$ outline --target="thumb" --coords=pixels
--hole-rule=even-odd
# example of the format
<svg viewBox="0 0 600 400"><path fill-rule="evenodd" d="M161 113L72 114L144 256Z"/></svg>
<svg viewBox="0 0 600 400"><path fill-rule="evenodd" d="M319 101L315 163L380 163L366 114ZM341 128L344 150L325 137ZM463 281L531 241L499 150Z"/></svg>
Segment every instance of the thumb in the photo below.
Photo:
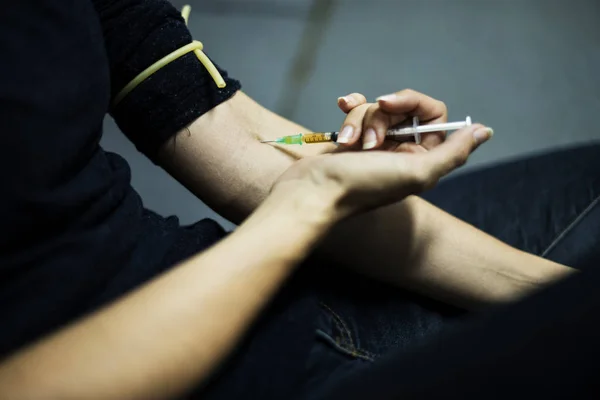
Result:
<svg viewBox="0 0 600 400"><path fill-rule="evenodd" d="M446 141L432 149L425 155L432 170L432 175L438 179L446 175L455 169L465 164L471 153L477 149L477 147L491 138L493 134L493 130L480 124L475 124L470 126L463 128L450 135Z"/></svg>

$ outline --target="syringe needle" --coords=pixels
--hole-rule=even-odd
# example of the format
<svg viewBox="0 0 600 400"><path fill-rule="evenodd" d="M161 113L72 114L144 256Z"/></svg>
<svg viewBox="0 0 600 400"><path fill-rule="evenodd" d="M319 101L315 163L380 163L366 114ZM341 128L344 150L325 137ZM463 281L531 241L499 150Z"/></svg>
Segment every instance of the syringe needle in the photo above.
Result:
<svg viewBox="0 0 600 400"><path fill-rule="evenodd" d="M260 143L272 143L277 141L275 140L264 140L260 141Z"/></svg>

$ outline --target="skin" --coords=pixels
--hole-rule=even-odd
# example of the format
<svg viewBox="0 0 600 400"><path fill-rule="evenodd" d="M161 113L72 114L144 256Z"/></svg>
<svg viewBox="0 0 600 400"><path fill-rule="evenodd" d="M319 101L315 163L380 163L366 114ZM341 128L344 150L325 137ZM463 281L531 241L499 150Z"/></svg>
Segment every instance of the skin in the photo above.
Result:
<svg viewBox="0 0 600 400"><path fill-rule="evenodd" d="M570 268L518 250L507 245L437 208L418 197L409 196L404 201L357 216L337 226L325 240L324 253L337 262L365 275L468 309L476 309L492 304L517 300L575 271ZM338 99L338 107L348 115L341 127L353 126L353 134L343 146L343 150L370 147L365 132L372 128L376 133L375 149L400 152L423 153L435 148L445 140L445 132L435 132L423 135L421 145L384 141L386 129L416 115L424 123L447 123L447 109L444 103L412 90L402 91L379 97L376 103L368 104L363 94L353 93ZM351 243L344 252L331 251L341 243ZM368 240L354 240L356 231ZM405 221L401 225L395 221Z"/></svg>
<svg viewBox="0 0 600 400"><path fill-rule="evenodd" d="M438 123L447 121L447 109L444 103L412 90L403 90L369 104L363 95L354 93L338 98L337 105L346 115L339 130L343 132L346 126L353 126L353 135L339 149L329 143L286 147L261 144L259 139L269 139L310 130L270 112L241 92L197 120L184 132L165 144L161 158L163 167L212 208L234 222L240 222L262 202L281 173L301 159L317 155L361 150L368 139L365 133L371 129L377 132L377 144L369 151L382 156L389 152L426 153L445 141L445 133L437 132L423 135L422 145L384 141L384 131L414 114L422 121ZM317 250L330 261L371 277L456 305L472 309L499 302L514 301L573 271L569 268L515 249L455 218L418 197L410 196L402 201L363 213L336 225ZM214 132L228 132L215 136Z"/></svg>
<svg viewBox="0 0 600 400"><path fill-rule="evenodd" d="M0 394L10 399L158 399L174 397L205 381L233 349L256 316L297 265L313 251L380 279L451 299L480 303L513 299L571 271L567 268L512 249L412 196L434 185L441 177L465 163L470 153L490 137L490 131L479 123L455 133L448 140L430 139L421 148L403 145L375 151L353 151L351 140L347 150L331 152L332 146L306 146L292 154L258 143L258 139L301 131L301 127L271 113L241 93L203 116L163 147L163 166L213 207L230 217L243 222L239 229L213 247L175 267L108 306L15 353L0 364ZM399 104L359 106L348 109L347 123L361 124L361 129L378 126L382 119L388 123L412 110L419 113L424 106L419 99L417 107L398 99ZM328 242L337 250L327 255L321 246ZM398 246L392 246L383 234L392 232ZM365 259L369 266L382 264L375 270L362 266Z"/></svg>
<svg viewBox="0 0 600 400"><path fill-rule="evenodd" d="M277 191L234 233L210 249L177 266L110 305L20 351L0 364L0 399L75 399L120 399L165 399L180 395L196 384L201 385L234 347L258 313L298 263L328 228L333 214L329 208L332 202L318 203L322 206L316 211L313 203L290 201L288 194L300 194L288 188L286 192ZM291 233L289 226L296 227ZM258 246L264 250L257 253Z"/></svg>

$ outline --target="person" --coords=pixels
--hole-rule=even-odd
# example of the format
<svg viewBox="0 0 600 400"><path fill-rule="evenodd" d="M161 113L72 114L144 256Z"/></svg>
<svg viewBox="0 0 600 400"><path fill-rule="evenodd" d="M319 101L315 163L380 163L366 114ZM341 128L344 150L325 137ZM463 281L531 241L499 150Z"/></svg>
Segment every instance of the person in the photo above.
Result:
<svg viewBox="0 0 600 400"><path fill-rule="evenodd" d="M340 137L341 147L314 145L285 151L258 141L307 130L258 105L240 90L240 83L220 69L228 86L219 90L196 58L189 54L164 67L113 107L108 106L117 93L147 66L192 40L180 14L164 0L80 1L26 0L2 10L3 58L0 91L4 143L0 172L5 190L1 202L3 229L0 244L0 356L0 389L8 398L165 398L186 396L208 398L282 398L314 395L333 377L397 349L407 348L435 333L462 310L509 303L573 273L574 269L539 256L533 247L510 246L415 195L435 185L439 179L465 162L471 152L491 137L491 129L477 123L446 138L442 132L425 136L422 145L384 143L384 130L414 115L427 122L442 122L448 117L444 103L407 89L370 102L356 92L337 100L345 115ZM223 216L241 225L229 235L209 219L187 226L144 209L142 201L130 185L130 171L124 159L99 147L102 121L108 110L136 147ZM579 200L546 228L535 245L552 249L572 214L580 215L589 205L590 187L575 193Z"/></svg>

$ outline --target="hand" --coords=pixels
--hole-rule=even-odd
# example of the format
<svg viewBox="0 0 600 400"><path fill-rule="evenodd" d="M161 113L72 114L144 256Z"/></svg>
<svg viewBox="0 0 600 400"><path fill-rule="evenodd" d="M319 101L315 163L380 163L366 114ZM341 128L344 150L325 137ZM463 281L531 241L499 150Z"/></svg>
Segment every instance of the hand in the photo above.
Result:
<svg viewBox="0 0 600 400"><path fill-rule="evenodd" d="M314 209L323 210L331 214L326 217L334 222L353 214L399 201L412 194L416 194L435 185L440 178L465 163L469 155L482 143L488 140L492 134L492 130L480 124L475 124L457 131L442 143L428 150L413 152L374 151L362 152L344 152L305 158L293 164L279 179L272 188L284 197L291 192L301 193L300 199L294 197L295 204L314 206Z"/></svg>
<svg viewBox="0 0 600 400"><path fill-rule="evenodd" d="M340 130L338 141L344 150L360 148L364 150L378 148L388 150L399 150L413 152L421 152L435 147L445 139L445 132L435 132L423 134L421 145L410 142L402 143L385 139L386 130L413 117L418 117L421 124L447 122L447 109L444 103L418 92L408 89L388 95L379 97L376 103L369 104L361 93L352 93L338 99L338 106L347 116Z"/></svg>

